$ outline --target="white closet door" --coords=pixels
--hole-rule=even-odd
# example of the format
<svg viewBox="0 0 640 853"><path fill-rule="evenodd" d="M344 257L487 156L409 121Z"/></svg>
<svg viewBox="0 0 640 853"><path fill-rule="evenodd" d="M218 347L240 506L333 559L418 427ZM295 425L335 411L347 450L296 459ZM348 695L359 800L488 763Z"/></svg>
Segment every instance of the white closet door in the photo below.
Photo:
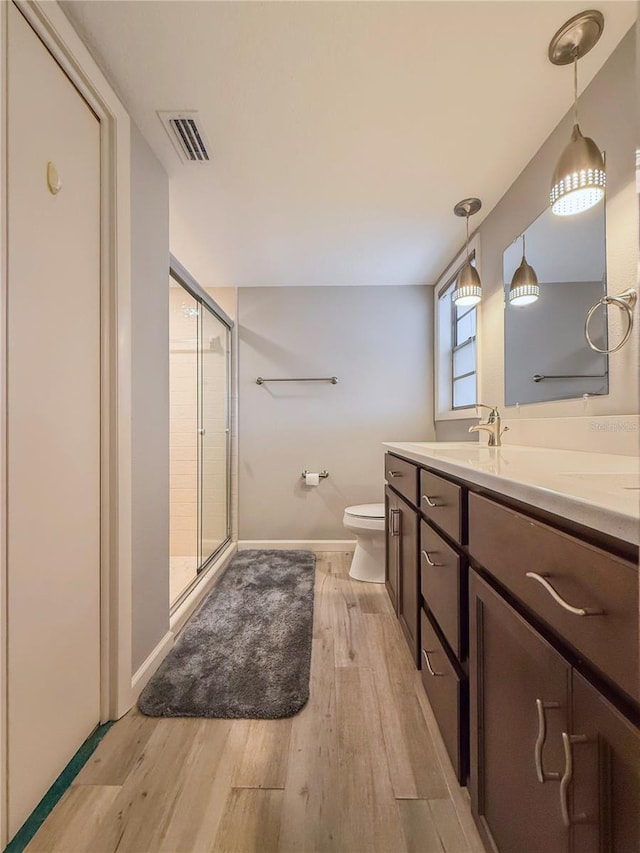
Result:
<svg viewBox="0 0 640 853"><path fill-rule="evenodd" d="M8 105L9 260L8 277L8 799L10 836L14 834L100 719L100 150L99 121L13 4L9 4ZM47 183L47 162L54 163L61 186L55 195Z"/></svg>

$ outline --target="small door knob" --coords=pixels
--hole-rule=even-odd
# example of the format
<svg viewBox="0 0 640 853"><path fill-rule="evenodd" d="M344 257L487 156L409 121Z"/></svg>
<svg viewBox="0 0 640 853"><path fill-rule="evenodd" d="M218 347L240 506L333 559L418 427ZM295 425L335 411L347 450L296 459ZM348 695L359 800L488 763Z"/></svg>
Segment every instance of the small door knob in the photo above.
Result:
<svg viewBox="0 0 640 853"><path fill-rule="evenodd" d="M49 161L47 164L47 185L52 195L56 195L62 187L62 183L59 177L58 170L53 162Z"/></svg>

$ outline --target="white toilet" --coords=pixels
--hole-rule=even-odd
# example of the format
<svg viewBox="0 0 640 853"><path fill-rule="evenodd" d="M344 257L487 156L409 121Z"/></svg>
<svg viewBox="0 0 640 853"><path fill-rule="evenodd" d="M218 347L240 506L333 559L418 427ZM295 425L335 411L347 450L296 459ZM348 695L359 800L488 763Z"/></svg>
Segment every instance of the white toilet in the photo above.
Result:
<svg viewBox="0 0 640 853"><path fill-rule="evenodd" d="M350 577L361 581L377 583L385 583L385 507L384 503L350 506L345 509L343 520L344 526L356 534L357 541L349 573Z"/></svg>

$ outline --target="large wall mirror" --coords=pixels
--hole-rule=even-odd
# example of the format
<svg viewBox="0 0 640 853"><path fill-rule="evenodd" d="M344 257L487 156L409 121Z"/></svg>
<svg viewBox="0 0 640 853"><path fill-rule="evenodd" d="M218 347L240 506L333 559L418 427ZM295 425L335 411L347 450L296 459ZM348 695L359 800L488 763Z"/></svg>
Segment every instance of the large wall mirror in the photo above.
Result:
<svg viewBox="0 0 640 853"><path fill-rule="evenodd" d="M525 404L608 393L608 357L592 350L585 341L584 328L587 312L606 292L605 205L601 203L577 216L558 217L548 208L504 251L503 266L505 289L505 401L507 405ZM526 260L535 271L539 285L538 299L517 307L509 299L510 285L523 257L523 244L526 250ZM606 348L606 311L601 309L593 319L590 329L593 342L602 349Z"/></svg>

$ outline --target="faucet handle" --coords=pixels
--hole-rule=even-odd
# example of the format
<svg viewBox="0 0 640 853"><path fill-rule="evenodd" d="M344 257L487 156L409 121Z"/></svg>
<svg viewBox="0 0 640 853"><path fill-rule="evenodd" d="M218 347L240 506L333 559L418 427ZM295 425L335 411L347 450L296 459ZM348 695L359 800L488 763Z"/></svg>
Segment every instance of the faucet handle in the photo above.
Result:
<svg viewBox="0 0 640 853"><path fill-rule="evenodd" d="M496 418L500 416L497 405L493 406L488 405L480 403L476 403L476 409L481 408L479 407L485 408L490 410L490 417Z"/></svg>

